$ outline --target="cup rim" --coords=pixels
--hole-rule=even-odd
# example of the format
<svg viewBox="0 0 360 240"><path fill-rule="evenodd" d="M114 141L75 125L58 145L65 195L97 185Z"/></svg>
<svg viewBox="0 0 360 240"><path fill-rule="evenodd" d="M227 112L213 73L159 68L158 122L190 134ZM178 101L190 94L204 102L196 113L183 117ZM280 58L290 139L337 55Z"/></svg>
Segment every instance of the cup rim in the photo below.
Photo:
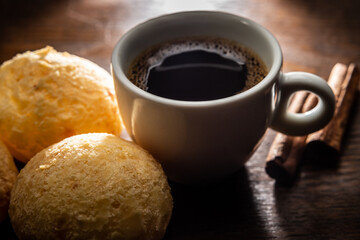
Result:
<svg viewBox="0 0 360 240"><path fill-rule="evenodd" d="M134 93L148 100L162 104L175 106L188 107L201 107L216 106L240 100L249 97L262 89L266 89L276 78L281 69L283 58L280 45L278 41L271 32L261 25L254 21L248 18L226 12L202 10L200 11L183 11L167 14L163 14L145 21L134 26L121 37L116 44L113 50L111 60L111 71L113 75L114 81L121 81L124 87ZM190 101L170 99L152 94L141 89L131 82L127 77L120 66L119 59L119 50L124 40L137 29L145 25L171 16L182 15L188 15L186 14L193 15L207 14L220 15L226 15L238 18L243 23L251 26L261 32L266 39L270 43L274 50L275 55L274 56L272 65L264 79L262 80L254 86L247 90L234 95L219 99L200 101Z"/></svg>

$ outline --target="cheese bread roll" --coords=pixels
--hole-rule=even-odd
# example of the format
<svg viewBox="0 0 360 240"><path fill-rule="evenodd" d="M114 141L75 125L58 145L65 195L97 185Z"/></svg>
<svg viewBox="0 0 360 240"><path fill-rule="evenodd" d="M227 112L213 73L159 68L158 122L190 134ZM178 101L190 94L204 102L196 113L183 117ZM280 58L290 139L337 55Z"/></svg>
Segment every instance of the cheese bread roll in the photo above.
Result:
<svg viewBox="0 0 360 240"><path fill-rule="evenodd" d="M161 239L165 233L172 211L172 199L167 179L159 163L147 152L135 144L124 140L116 136L103 133L93 133L73 136L51 146L35 155L21 171L11 193L9 213L13 228L19 239L139 239L146 240Z"/></svg>
<svg viewBox="0 0 360 240"><path fill-rule="evenodd" d="M9 206L10 194L12 188L15 182L16 178L18 174L18 171L15 165L13 158L1 140L0 141L0 222L4 220L8 217L8 210Z"/></svg>
<svg viewBox="0 0 360 240"><path fill-rule="evenodd" d="M46 47L36 51L30 51L17 55L12 59L3 63L0 68L0 137L7 146L12 155L17 159L25 163L38 152L48 146L70 136L83 133L100 132L112 133L116 135L120 134L121 126L117 102L115 96L112 77L108 72L92 62L65 52L58 52L51 47Z"/></svg>

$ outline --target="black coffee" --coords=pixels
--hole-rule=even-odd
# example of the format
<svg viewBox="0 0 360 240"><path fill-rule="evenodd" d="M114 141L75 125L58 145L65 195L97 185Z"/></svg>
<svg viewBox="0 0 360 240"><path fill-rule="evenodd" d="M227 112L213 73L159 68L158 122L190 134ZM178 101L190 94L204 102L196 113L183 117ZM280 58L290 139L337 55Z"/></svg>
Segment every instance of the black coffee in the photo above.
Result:
<svg viewBox="0 0 360 240"><path fill-rule="evenodd" d="M234 42L223 39L217 39L208 38L204 39L190 39L180 40L164 43L147 50L138 57L132 64L127 75L131 81L140 88L151 93L162 97L179 100L190 101L203 101L223 98L231 96L250 88L255 85L263 79L267 73L265 65L262 62L253 52Z"/></svg>

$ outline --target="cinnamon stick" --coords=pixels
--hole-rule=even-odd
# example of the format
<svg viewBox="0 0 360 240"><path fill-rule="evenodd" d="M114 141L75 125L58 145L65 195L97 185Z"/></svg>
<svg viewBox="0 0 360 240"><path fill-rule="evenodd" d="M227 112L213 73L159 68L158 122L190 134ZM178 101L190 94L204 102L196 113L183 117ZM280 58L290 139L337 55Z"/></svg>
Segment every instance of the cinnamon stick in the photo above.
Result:
<svg viewBox="0 0 360 240"><path fill-rule="evenodd" d="M284 165L289 155L293 143L294 137L285 135L285 134L278 133L275 137L273 142L270 148L266 161L265 171L269 176L282 183L286 183L292 180L293 174L293 168L290 169Z"/></svg>
<svg viewBox="0 0 360 240"><path fill-rule="evenodd" d="M305 145L306 136L294 137L278 133L275 138L270 148L269 153L266 160L266 165L265 170L269 176L273 178L278 182L284 184L290 184L295 178L299 169L301 156ZM297 92L290 105L289 110L297 113L301 112L305 112L311 110L317 103L317 98L315 95L304 92Z"/></svg>
<svg viewBox="0 0 360 240"><path fill-rule="evenodd" d="M284 134L280 133L278 133L275 137L275 138L270 148L269 153L267 157L267 162L270 161L274 160L277 162L284 162L284 161L287 157L288 156L291 145L293 138L292 136L288 136ZM297 92L292 99L288 110L297 113L301 111L302 106L305 101L308 94L307 92Z"/></svg>
<svg viewBox="0 0 360 240"><path fill-rule="evenodd" d="M305 149L304 158L314 164L319 164L328 166L332 166L338 163L339 156L341 149L342 140L347 124L348 118L359 83L359 71L355 65L356 64L351 64L348 68L344 65L337 75L342 81L337 80L338 84L333 90L336 97L336 107L333 119L330 122L326 127L308 136L306 140L306 147Z"/></svg>
<svg viewBox="0 0 360 240"><path fill-rule="evenodd" d="M359 80L359 76L354 64L350 64L349 69L346 65L338 63L333 68L329 77L328 82L334 93L336 100L336 110L333 118L327 127L313 134L307 136L293 137L278 133L275 138L270 148L266 161L266 165L265 169L269 176L273 178L278 182L284 184L291 184L296 177L299 170L304 153L304 158L314 161L314 157L318 161L321 159L329 159L329 157L337 157L340 150L341 141L346 124L349 112L357 87ZM318 99L314 94L309 95L295 96L289 108L295 112L307 112L316 106Z"/></svg>

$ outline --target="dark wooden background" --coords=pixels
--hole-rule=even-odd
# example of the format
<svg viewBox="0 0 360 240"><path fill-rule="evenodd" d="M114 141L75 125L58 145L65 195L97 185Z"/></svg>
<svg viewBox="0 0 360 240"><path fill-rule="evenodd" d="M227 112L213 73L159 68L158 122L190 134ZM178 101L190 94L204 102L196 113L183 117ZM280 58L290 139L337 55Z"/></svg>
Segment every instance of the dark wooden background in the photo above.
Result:
<svg viewBox="0 0 360 240"><path fill-rule="evenodd" d="M331 69L335 63L340 62L347 64L353 62L360 66L360 1L354 0L303 1L297 0L214 0L210 1L138 0L0 0L0 63L26 50L33 50L50 45L61 51L66 51L90 59L109 71L112 48L123 33L136 24L147 19L161 14L184 10L204 9L225 11L248 17L265 26L278 38L284 53L284 72L295 71L308 71L327 78ZM352 112L344 141L339 165L331 168L314 167L310 164L304 166L298 179L291 187L278 186L264 171L265 157L274 134L272 130L268 131L261 146L243 170L223 181L209 186L183 186L171 183L174 200L174 211L165 239L360 239L360 101L358 96ZM0 239L16 239L12 231L10 223L6 221L0 225Z"/></svg>

